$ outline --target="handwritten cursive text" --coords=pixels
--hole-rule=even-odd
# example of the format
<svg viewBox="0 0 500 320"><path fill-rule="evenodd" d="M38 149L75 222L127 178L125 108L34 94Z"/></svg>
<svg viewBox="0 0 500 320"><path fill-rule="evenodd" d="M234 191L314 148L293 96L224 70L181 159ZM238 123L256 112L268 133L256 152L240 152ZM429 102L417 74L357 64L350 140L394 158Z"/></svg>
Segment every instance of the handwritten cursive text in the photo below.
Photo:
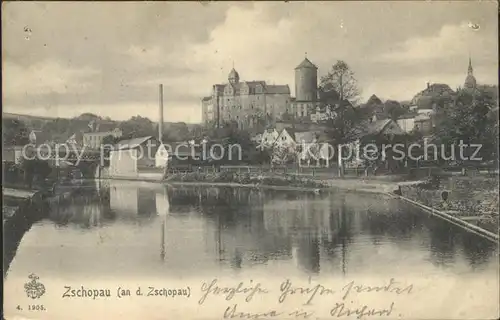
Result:
<svg viewBox="0 0 500 320"><path fill-rule="evenodd" d="M344 286L342 290L344 294L342 299L345 300L351 293L378 292L384 292L395 293L398 295L405 294L403 293L410 294L414 288L412 284L406 286L402 286L397 283L392 277L387 285L379 286L368 286L361 284L356 284L354 280L350 282L345 286Z"/></svg>
<svg viewBox="0 0 500 320"><path fill-rule="evenodd" d="M354 316L358 319L369 316L378 316L380 317L385 316L389 317L392 314L394 306L394 301L388 308L384 309L377 309L371 308L365 305L358 307L352 308L346 307L344 303L336 303L335 307L330 310L330 315L337 318Z"/></svg>
<svg viewBox="0 0 500 320"><path fill-rule="evenodd" d="M202 295L198 303L203 304L209 295L223 295L227 301L231 300L235 295L241 294L245 295L245 301L249 303L256 294L264 294L269 292L266 289L262 288L260 283L254 283L250 279L250 286L245 286L242 281L235 287L222 287L217 285L217 279L213 279L211 284L203 283L201 287Z"/></svg>
<svg viewBox="0 0 500 320"><path fill-rule="evenodd" d="M279 302L282 303L284 302L288 295L299 294L303 295L307 295L308 298L305 305L310 305L318 293L321 297L321 295L331 295L335 293L335 291L331 289L327 288L320 284L317 284L313 286L307 287L294 287L289 279L285 280L280 286L281 294L279 298Z"/></svg>
<svg viewBox="0 0 500 320"><path fill-rule="evenodd" d="M224 315L224 319L232 319L236 318L245 319L267 319L275 317L279 317L282 313L278 312L274 310L269 311L260 313L241 312L237 310L237 304L235 304L231 307L229 307L225 310Z"/></svg>

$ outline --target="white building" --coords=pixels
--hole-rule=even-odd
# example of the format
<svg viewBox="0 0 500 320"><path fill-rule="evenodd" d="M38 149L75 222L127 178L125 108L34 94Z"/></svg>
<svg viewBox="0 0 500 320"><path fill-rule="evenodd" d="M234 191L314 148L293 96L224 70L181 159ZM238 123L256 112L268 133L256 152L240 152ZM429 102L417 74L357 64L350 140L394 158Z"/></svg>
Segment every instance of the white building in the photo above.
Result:
<svg viewBox="0 0 500 320"><path fill-rule="evenodd" d="M91 132L87 132L83 134L83 145L90 148L97 149L101 146L104 138L108 136L111 136L115 138L120 138L122 135L122 131L118 128L113 129L115 130L109 131Z"/></svg>
<svg viewBox="0 0 500 320"><path fill-rule="evenodd" d="M404 132L408 133L414 130L415 126L415 116L411 116L413 117L407 117L398 119L396 122L401 128Z"/></svg>
<svg viewBox="0 0 500 320"><path fill-rule="evenodd" d="M163 168L167 167L169 158L169 154L167 149L165 145L163 144L161 144L158 149L155 155L155 167L159 168Z"/></svg>
<svg viewBox="0 0 500 320"><path fill-rule="evenodd" d="M270 148L273 146L277 139L279 135L280 135L276 129L272 128L273 129L267 129L262 133L261 140L261 146L264 148Z"/></svg>
<svg viewBox="0 0 500 320"><path fill-rule="evenodd" d="M136 138L128 140L123 140L119 142L114 150L110 151L110 167L109 172L110 176L123 177L138 177L140 167L146 167L153 166L157 162L153 159L150 159L150 146L154 146L156 142L152 136L145 136L147 137ZM154 151L156 155L156 148Z"/></svg>

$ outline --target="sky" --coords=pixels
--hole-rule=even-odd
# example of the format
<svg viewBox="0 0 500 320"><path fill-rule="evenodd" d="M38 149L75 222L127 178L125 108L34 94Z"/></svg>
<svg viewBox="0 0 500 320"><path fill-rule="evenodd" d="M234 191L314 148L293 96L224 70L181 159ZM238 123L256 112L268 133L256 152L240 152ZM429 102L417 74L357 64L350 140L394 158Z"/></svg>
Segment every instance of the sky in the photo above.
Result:
<svg viewBox="0 0 500 320"><path fill-rule="evenodd" d="M470 2L456 1L350 2L170 2L2 2L2 25L3 111L8 112L58 117L74 117L86 111L117 120L125 120L137 114L158 121L158 84L164 84L164 121L181 121L192 123L201 122L201 98L210 94L213 83L227 83L227 76L233 65L240 75L241 80L264 80L272 84L288 84L294 94L294 69L306 56L319 67L319 76L325 74L337 60L345 60L355 74L364 100L373 94L383 99L409 100L429 83L447 83L453 89L463 85L470 55L478 84L498 84L498 5L493 1ZM470 24L479 26L478 30L471 29Z"/></svg>

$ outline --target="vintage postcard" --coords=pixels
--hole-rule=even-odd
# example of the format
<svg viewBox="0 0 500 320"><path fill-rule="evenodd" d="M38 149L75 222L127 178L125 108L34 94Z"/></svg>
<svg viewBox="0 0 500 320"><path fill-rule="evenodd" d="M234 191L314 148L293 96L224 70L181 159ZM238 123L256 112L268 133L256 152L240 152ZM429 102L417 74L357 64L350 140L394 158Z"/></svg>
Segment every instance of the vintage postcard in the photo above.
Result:
<svg viewBox="0 0 500 320"><path fill-rule="evenodd" d="M6 2L2 2L2 177L4 261L3 314L5 320L168 319L208 320L219 319L499 319L498 3L494 1L170 2Z"/></svg>

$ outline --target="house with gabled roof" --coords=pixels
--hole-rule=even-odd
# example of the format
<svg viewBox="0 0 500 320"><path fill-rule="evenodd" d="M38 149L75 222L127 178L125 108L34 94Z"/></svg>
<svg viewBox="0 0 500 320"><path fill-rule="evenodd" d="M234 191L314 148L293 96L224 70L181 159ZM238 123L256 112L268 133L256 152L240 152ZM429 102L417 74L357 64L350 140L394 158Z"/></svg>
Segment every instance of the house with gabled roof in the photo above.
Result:
<svg viewBox="0 0 500 320"><path fill-rule="evenodd" d="M299 132L292 128L286 128L281 131L281 132L277 138L273 146L273 148L283 148L290 151L290 152L294 151L297 147L298 143L297 143L295 134Z"/></svg>

